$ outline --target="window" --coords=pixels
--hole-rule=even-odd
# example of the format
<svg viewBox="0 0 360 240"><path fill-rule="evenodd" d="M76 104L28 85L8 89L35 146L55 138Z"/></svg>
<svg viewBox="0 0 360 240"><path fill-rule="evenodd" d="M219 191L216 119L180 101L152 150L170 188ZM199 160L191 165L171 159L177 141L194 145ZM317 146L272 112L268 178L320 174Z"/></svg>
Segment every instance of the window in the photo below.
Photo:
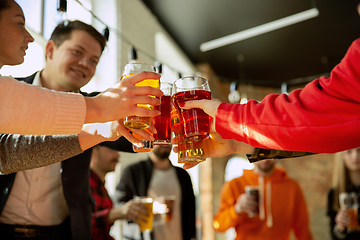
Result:
<svg viewBox="0 0 360 240"><path fill-rule="evenodd" d="M65 18L69 20L80 20L86 23L91 24L92 17L90 13L86 10L78 3L74 0L67 1L67 13L63 14L57 11L57 1L51 0L44 0L44 31L43 36L47 41L50 37L52 32L56 25L63 21ZM82 0L81 2L88 10L92 10L91 6L91 2ZM25 1L27 0L22 0Z"/></svg>
<svg viewBox="0 0 360 240"><path fill-rule="evenodd" d="M116 26L116 0L104 0L100 3L96 0L80 0L84 7L79 4L76 0L67 0L67 11L65 15L57 11L57 0L16 0L23 10L26 18L26 26L30 33L35 39L35 43L30 43L26 54L24 63L16 66L5 66L1 68L0 74L5 76L10 75L14 77L23 77L28 76L43 68L45 64L45 47L47 42L50 37L52 32L56 25L65 19L72 20L77 19L92 25L97 28L100 33L106 27L92 18L91 13L86 9L91 10L95 6L94 13L101 19L111 26ZM116 34L110 34L110 40L109 40L98 65L96 73L92 80L82 90L87 92L98 91L102 91L113 85L117 80L117 39Z"/></svg>
<svg viewBox="0 0 360 240"><path fill-rule="evenodd" d="M22 8L26 18L26 25L33 30L36 34L41 34L42 30L42 0L30 0L32 1L26 0L16 0L16 1Z"/></svg>
<svg viewBox="0 0 360 240"><path fill-rule="evenodd" d="M187 58L176 48L174 44L172 44L164 34L158 31L155 36L155 44L156 58L160 60L163 64L162 79L166 79L166 81L172 82L178 79L180 72L183 76L190 75L194 75L194 70L191 63L186 61ZM171 64L171 66L167 66L166 63Z"/></svg>
<svg viewBox="0 0 360 240"><path fill-rule="evenodd" d="M243 170L245 169L250 170L254 168L254 164L249 162L247 159L240 157L234 157L230 159L229 159L226 166L225 171L225 182L241 176L243 175Z"/></svg>

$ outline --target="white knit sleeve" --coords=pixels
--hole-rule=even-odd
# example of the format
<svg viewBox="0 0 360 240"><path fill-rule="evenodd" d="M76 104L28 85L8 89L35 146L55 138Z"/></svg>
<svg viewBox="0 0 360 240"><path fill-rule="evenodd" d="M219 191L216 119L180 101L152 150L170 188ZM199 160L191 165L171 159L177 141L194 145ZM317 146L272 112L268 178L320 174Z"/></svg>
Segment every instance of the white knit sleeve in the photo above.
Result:
<svg viewBox="0 0 360 240"><path fill-rule="evenodd" d="M36 135L74 134L76 134L80 131L85 120L86 110L86 104L83 96L79 94L59 92L33 86L23 82L19 82L9 77L0 77L0 132L5 133Z"/></svg>

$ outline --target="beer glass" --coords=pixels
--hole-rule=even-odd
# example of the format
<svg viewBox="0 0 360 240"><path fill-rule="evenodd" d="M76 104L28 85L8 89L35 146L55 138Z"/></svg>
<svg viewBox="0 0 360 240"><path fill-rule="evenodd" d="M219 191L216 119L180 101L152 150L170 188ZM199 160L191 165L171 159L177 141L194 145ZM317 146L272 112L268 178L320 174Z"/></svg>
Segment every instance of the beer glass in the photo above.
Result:
<svg viewBox="0 0 360 240"><path fill-rule="evenodd" d="M202 142L198 140L199 141L194 141L190 139L185 138L183 129L181 126L179 116L177 109L173 106L172 108L171 115L172 130L174 134L178 139L178 163L182 163L201 162L207 160L204 156L204 151L201 146Z"/></svg>
<svg viewBox="0 0 360 240"><path fill-rule="evenodd" d="M347 226L347 230L350 231L357 231L359 227L358 220L357 221L358 209L358 204L357 193L353 192L349 193L344 192L339 194L339 201L341 209L342 209L346 210L351 219L349 226Z"/></svg>
<svg viewBox="0 0 360 240"><path fill-rule="evenodd" d="M206 78L195 76L187 76L189 77L184 77L177 80L173 83L173 87L172 96L173 103L179 113L180 124L183 129L185 138L196 141L205 139L209 137L210 127L210 116L205 113L202 109L197 108L187 109L183 109L179 107L187 101L194 100L211 99L211 94L209 84Z"/></svg>
<svg viewBox="0 0 360 240"><path fill-rule="evenodd" d="M153 217L154 219L153 210L153 199L148 197L143 197L135 196L133 201L140 202L146 206L147 210L147 216L141 213L139 213L145 220L146 218L146 222L145 222L141 220L138 221L139 227L141 232L151 232L153 227Z"/></svg>
<svg viewBox="0 0 360 240"><path fill-rule="evenodd" d="M124 67L124 71L121 80L134 75L141 72L145 71L158 73L158 70L153 66L149 64L140 62L133 62L128 64ZM140 129L147 128L149 127L152 121L152 117L147 117L129 116L124 119L124 125L128 128ZM146 79L136 84L136 86L150 86L155 88L159 88L159 79ZM154 109L154 105L144 104L138 104L138 107L142 107L150 109Z"/></svg>
<svg viewBox="0 0 360 240"><path fill-rule="evenodd" d="M141 141L143 144L143 146L142 147L136 144L133 144L132 147L134 152L149 152L153 150L153 141L147 140L146 140L141 136L135 133L132 133L134 137ZM143 129L146 131L151 134L147 129Z"/></svg>
<svg viewBox="0 0 360 240"><path fill-rule="evenodd" d="M166 205L165 220L166 221L170 221L172 220L173 210L176 198L176 196L174 195L168 195L163 197L164 204Z"/></svg>
<svg viewBox="0 0 360 240"><path fill-rule="evenodd" d="M188 141L179 142L178 145L178 163L183 163L202 162L206 160L204 156L204 151L202 147L202 141L192 141Z"/></svg>
<svg viewBox="0 0 360 240"><path fill-rule="evenodd" d="M245 193L248 195L253 196L255 197L255 201L259 204L259 187L257 186L245 186ZM258 211L256 211L252 213L248 213L249 218L250 217L254 217L253 216L259 213L259 206L257 210Z"/></svg>
<svg viewBox="0 0 360 240"><path fill-rule="evenodd" d="M173 210L176 198L176 196L174 195L164 195L166 196L161 196L154 199L153 210L154 216L154 225L164 224L162 223L167 222L168 222L172 220ZM157 219L156 221L155 219L156 217Z"/></svg>
<svg viewBox="0 0 360 240"><path fill-rule="evenodd" d="M155 141L154 139L154 144L171 144L171 119L170 115L172 107L171 98L172 83L162 82L160 82L160 87L161 91L165 94L160 98L160 105L156 106L155 105L155 109L160 111L162 113L154 118L154 125L158 133L154 135Z"/></svg>

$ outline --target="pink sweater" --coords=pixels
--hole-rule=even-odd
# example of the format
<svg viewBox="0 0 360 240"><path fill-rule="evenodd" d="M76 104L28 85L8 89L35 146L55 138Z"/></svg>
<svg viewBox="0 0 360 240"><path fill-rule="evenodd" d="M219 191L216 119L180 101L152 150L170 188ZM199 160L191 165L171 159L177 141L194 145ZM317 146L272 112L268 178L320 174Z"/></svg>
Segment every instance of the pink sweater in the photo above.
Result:
<svg viewBox="0 0 360 240"><path fill-rule="evenodd" d="M333 69L329 78L323 77L317 79L306 85L304 89L295 90L288 95L282 94L271 94L264 98L262 102L250 101L246 104L232 104L222 103L217 110L216 119L216 131L224 138L228 139L232 138L249 144L256 147L276 149L325 153L332 153L360 146L360 39L356 39L352 44L342 61Z"/></svg>
<svg viewBox="0 0 360 240"><path fill-rule="evenodd" d="M9 77L0 77L0 133L8 133L28 135L44 135L67 134L77 134L81 129L85 121L86 107L85 101L83 96L79 94L66 93L48 90L27 84L23 82L19 82Z"/></svg>

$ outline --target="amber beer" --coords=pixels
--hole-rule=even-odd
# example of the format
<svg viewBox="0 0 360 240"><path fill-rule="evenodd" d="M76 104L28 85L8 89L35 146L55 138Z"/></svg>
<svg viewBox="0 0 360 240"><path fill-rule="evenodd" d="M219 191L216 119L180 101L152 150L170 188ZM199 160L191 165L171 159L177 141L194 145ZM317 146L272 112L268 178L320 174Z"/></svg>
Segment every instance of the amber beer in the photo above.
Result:
<svg viewBox="0 0 360 240"><path fill-rule="evenodd" d="M205 139L209 137L210 131L210 127L211 117L205 113L202 109L198 108L184 109L180 107L188 101L194 100L211 99L211 93L209 85L207 79L199 76L188 76L176 80L173 84L172 98L173 104L176 108L179 114L180 124L183 130L185 138L190 140L197 141Z"/></svg>
<svg viewBox="0 0 360 240"><path fill-rule="evenodd" d="M170 196L165 196L164 198L164 202L167 208L167 212L164 214L166 214L165 219L166 221L170 221L172 220L173 210L176 198L176 196L172 195Z"/></svg>
<svg viewBox="0 0 360 240"><path fill-rule="evenodd" d="M162 96L160 99L161 103L160 105L155 107L155 110L159 110L161 113L161 115L154 117L154 121L155 121L154 125L158 133L154 136L156 145L157 144L170 144L171 142L171 128L170 117L171 103L170 96Z"/></svg>
<svg viewBox="0 0 360 240"><path fill-rule="evenodd" d="M211 92L204 90L193 90L189 91L179 92L173 95L173 103L177 109L179 113L181 126L183 126L184 130L185 137L190 138L194 140L201 140L205 139L209 136L210 128L210 120L211 122L210 116L205 113L202 109L197 108L187 109L183 109L179 107L180 104L184 104L187 101L194 100L211 99Z"/></svg>
<svg viewBox="0 0 360 240"><path fill-rule="evenodd" d="M201 140L197 141L190 140L186 141L187 140L178 143L178 163L191 163L202 162L206 160L204 151L202 147L202 142Z"/></svg>
<svg viewBox="0 0 360 240"><path fill-rule="evenodd" d="M357 215L358 215L358 213L357 209L347 209L347 214L350 216L351 220L351 221L348 227L347 228L349 231L358 230L359 227Z"/></svg>
<svg viewBox="0 0 360 240"><path fill-rule="evenodd" d="M345 192L343 192L339 194L339 202L341 209L342 209L346 210L348 215L350 216L351 220L350 224L347 227L348 232L356 230L358 230L359 227L357 217L358 211L357 213L358 208L358 204L357 193L353 192L349 193Z"/></svg>
<svg viewBox="0 0 360 240"><path fill-rule="evenodd" d="M161 196L156 198L154 201L153 211L154 215L154 224L157 225L158 223L163 224L164 222L168 222L172 220L173 216L173 210L175 205L176 197L175 195L168 195L164 196Z"/></svg>
<svg viewBox="0 0 360 240"><path fill-rule="evenodd" d="M149 64L145 63L135 62L134 63L130 63L125 66L123 75L121 78L121 80L134 75L137 73L144 71L148 71L157 72L157 69L153 66ZM152 117L147 117L129 116L124 119L124 125L129 128L138 129L142 129L147 128L151 125L152 119ZM159 79L146 79L134 85L139 86L148 86L156 88L159 88L160 84L160 83ZM154 105L144 104L139 104L136 106L146 108L152 110L154 109Z"/></svg>
<svg viewBox="0 0 360 240"><path fill-rule="evenodd" d="M138 221L139 227L141 232L151 232L153 227L153 217L154 219L153 210L153 200L152 198L144 197L135 197L134 199L135 201L139 201L146 206L147 210L147 216L141 213L138 213L147 221L145 222L141 220Z"/></svg>
<svg viewBox="0 0 360 240"><path fill-rule="evenodd" d="M200 141L194 141L185 138L183 129L180 122L179 115L177 110L173 105L172 109L171 114L172 132L173 131L175 136L178 140L178 163L184 163L201 162L207 160L204 156L204 151L202 148L202 142Z"/></svg>

